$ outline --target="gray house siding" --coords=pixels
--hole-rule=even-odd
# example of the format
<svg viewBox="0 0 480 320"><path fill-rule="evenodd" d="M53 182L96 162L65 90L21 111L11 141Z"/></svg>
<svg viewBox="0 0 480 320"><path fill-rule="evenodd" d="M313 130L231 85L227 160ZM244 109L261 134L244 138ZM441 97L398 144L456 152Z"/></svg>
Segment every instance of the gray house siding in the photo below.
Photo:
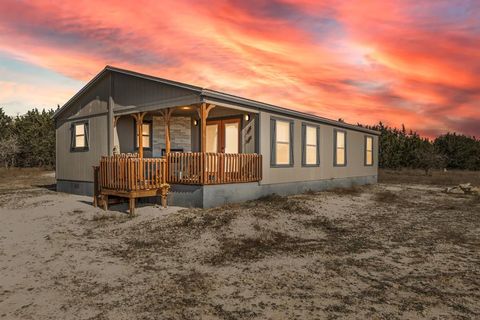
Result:
<svg viewBox="0 0 480 320"><path fill-rule="evenodd" d="M136 111L146 111L181 105L187 105L195 103L200 103L200 94L187 89L181 88L166 84L155 82L145 79L136 77L129 75L117 73L113 73L113 89L114 113L129 112L133 109Z"/></svg>
<svg viewBox="0 0 480 320"><path fill-rule="evenodd" d="M98 165L100 157L108 153L106 129L108 120L107 114L103 114L84 118L88 122L89 130L89 135L88 150L78 152L70 150L71 142L71 125L73 121L66 121L56 129L56 152L57 156L56 167L57 191L84 194L86 189L86 194L91 194L93 189L83 185L85 184L90 185L93 180L93 166Z"/></svg>
<svg viewBox="0 0 480 320"><path fill-rule="evenodd" d="M85 92L67 109L62 112L56 119L56 168L57 190L64 192L83 194L91 194L93 190L92 184L93 178L93 171L92 166L97 165L101 156L108 153L108 138L107 134L108 118L108 103L110 80L110 76L106 75L94 86ZM88 150L79 152L71 150L71 132L72 124L80 121L84 121L88 122Z"/></svg>
<svg viewBox="0 0 480 320"><path fill-rule="evenodd" d="M271 135L269 130L264 128L270 128L270 120L278 117L277 115L266 112L260 112L260 125L262 129L260 135L260 147L263 158L263 180L259 183L263 185L307 181L355 177L368 177L377 175L378 141L378 137L374 135L374 166L364 166L364 139L365 133L353 130L341 129L347 132L347 157L348 161L347 166L341 167L334 167L333 164L334 137L333 133L337 127L316 122L310 122L312 125L319 126L320 130L319 149L320 147L320 165L313 167L303 167L301 162L303 149L301 129L302 131L302 123L309 124L303 120L290 117L281 117L293 121L294 132L293 136L294 164L290 167L271 167L270 163L271 147Z"/></svg>
<svg viewBox="0 0 480 320"><path fill-rule="evenodd" d="M93 178L93 171L92 166L98 165L101 156L109 154L109 98L112 97L113 107L114 112L132 108L139 111L143 108L151 108L156 109L169 106L169 104L177 105L183 101L200 101L200 95L186 88L179 88L169 84L162 83L114 72L108 72L97 79L95 83L87 88L72 102L55 117L56 127L56 168L57 190L74 193L84 193L91 194ZM129 116L123 116L118 119L116 134L111 125L113 135L111 148L120 141L121 152L135 152L133 142L133 119ZM81 152L74 152L70 151L71 139L71 126L73 122L87 120L89 124L89 150ZM147 151L144 156L149 157L153 155L151 151ZM150 114L144 120L153 120Z"/></svg>
<svg viewBox="0 0 480 320"><path fill-rule="evenodd" d="M108 104L110 85L110 75L106 75L98 81L97 84L85 92L56 118L56 124L57 128L65 122L92 116L108 113Z"/></svg>
<svg viewBox="0 0 480 320"><path fill-rule="evenodd" d="M225 203L257 198L271 193L288 194L302 192L310 189L321 190L334 187L376 182L377 178L378 164L378 133L362 128L246 99L166 80L107 67L56 114L57 187L59 191L82 194L93 194L93 166L98 165L100 157L109 153L116 144L123 153L134 152L134 121L127 113L153 111L164 108L198 104L204 102L218 104L209 115L209 119L218 119L236 116L242 118L242 131L241 142L245 142L246 127L255 142L250 145L241 144L243 152L256 152L263 155L263 179L259 183L237 184L213 186L175 186L170 197L175 205L189 205L209 207ZM274 167L270 165L272 151L270 125L271 119L280 117L292 121L293 163L288 167ZM172 148L181 147L186 151L198 151L200 144L200 125L195 126L196 113L184 114L178 113L182 118L172 132ZM302 166L302 124L310 124L319 127L319 144L320 164L316 166ZM77 121L87 121L89 132L89 149L81 152L71 150L71 125ZM163 145L163 124L157 114L147 114L145 119L153 122L152 139L152 149L144 153L145 157L160 156ZM341 129L347 133L346 150L347 165L340 167L333 166L334 152L334 129ZM373 166L365 166L365 134L373 137ZM122 115L118 120L116 130L113 129L113 115ZM248 112L251 119L248 123L244 117ZM175 126L175 116L171 119ZM178 134L178 130L186 133Z"/></svg>

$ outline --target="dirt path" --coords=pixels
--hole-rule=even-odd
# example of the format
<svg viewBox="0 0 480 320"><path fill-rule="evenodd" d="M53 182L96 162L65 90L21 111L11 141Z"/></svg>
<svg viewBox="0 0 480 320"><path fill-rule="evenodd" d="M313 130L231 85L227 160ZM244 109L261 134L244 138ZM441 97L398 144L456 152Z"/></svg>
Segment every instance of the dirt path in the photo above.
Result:
<svg viewBox="0 0 480 320"><path fill-rule="evenodd" d="M150 206L141 207L134 219L120 212L104 213L91 207L90 198L60 194L39 188L1 194L0 205L0 317L7 319L346 319L475 319L480 317L480 198L444 194L439 187L383 184L375 186L286 197L271 197L257 201L208 210L171 208L164 210Z"/></svg>

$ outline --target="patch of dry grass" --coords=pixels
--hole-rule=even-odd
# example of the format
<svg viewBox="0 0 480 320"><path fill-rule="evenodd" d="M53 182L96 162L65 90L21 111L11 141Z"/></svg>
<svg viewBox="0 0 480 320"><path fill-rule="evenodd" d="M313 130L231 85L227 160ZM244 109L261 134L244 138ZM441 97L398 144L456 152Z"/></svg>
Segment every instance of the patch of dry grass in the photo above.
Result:
<svg viewBox="0 0 480 320"><path fill-rule="evenodd" d="M274 194L250 202L250 204L255 204L251 207L260 208L266 208L270 211L272 211L271 208L274 208L281 211L299 214L306 215L310 215L314 214L314 209L310 206L301 198L297 199L294 197L284 197Z"/></svg>
<svg viewBox="0 0 480 320"><path fill-rule="evenodd" d="M363 192L362 188L358 186L354 186L350 187L342 188L337 188L327 191L330 192L337 194L335 195L348 196L360 196Z"/></svg>
<svg viewBox="0 0 480 320"><path fill-rule="evenodd" d="M391 191L387 190L385 190L375 193L375 201L382 203L388 204L392 204L396 203L400 199L399 195Z"/></svg>
<svg viewBox="0 0 480 320"><path fill-rule="evenodd" d="M55 178L54 173L55 172L39 168L11 168L7 169L3 168L0 168L0 190L13 190L38 187L49 187L55 184Z"/></svg>
<svg viewBox="0 0 480 320"><path fill-rule="evenodd" d="M335 221L324 216L318 216L312 219L302 221L302 224L307 228L314 228L323 230L332 236L337 236L346 233L346 230L340 226L338 222L335 222Z"/></svg>
<svg viewBox="0 0 480 320"><path fill-rule="evenodd" d="M470 183L476 186L480 186L480 171L471 171L451 170L446 172L439 170L433 170L430 175L425 175L425 172L421 170L414 170L408 169L396 170L380 169L379 172L378 181L382 183L419 184L446 186L453 186L465 183Z"/></svg>
<svg viewBox="0 0 480 320"><path fill-rule="evenodd" d="M42 168L18 168L14 167L10 168L2 168L4 167L0 168L0 179L10 178L27 177L34 178L46 172L51 172L51 170L46 170Z"/></svg>
<svg viewBox="0 0 480 320"><path fill-rule="evenodd" d="M231 238L227 237L220 240L220 250L210 257L205 260L212 265L218 265L235 262L243 262L250 263L269 255L275 255L288 253L295 255L317 250L323 242L322 240L306 240L299 237L293 237L285 233L263 229L254 236L249 237Z"/></svg>
<svg viewBox="0 0 480 320"><path fill-rule="evenodd" d="M180 211L179 214L180 214L179 219L176 224L177 227L192 228L196 229L201 228L212 228L217 229L227 225L234 219L237 214L238 207L234 205L229 205L221 207L204 210L198 209L188 209Z"/></svg>
<svg viewBox="0 0 480 320"><path fill-rule="evenodd" d="M96 214L92 216L91 221L103 223L116 222L125 222L134 218L131 215L127 214L120 214L116 213L114 214L107 214L103 213L101 214Z"/></svg>

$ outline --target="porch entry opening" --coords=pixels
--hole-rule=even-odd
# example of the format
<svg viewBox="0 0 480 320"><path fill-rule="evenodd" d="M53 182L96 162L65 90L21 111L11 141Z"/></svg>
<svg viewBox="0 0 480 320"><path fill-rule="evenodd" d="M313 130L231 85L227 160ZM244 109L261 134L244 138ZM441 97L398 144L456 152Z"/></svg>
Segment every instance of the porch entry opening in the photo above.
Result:
<svg viewBox="0 0 480 320"><path fill-rule="evenodd" d="M206 152L221 153L231 153L235 154L239 153L240 127L241 119L235 118L236 119L215 120L211 120L207 121L206 130Z"/></svg>
<svg viewBox="0 0 480 320"><path fill-rule="evenodd" d="M239 152L240 129L241 119L237 118L233 119L213 120L207 121L206 130L206 152L233 154L238 154ZM238 171L239 167L238 163L234 162L228 166L222 161L218 162L217 157L207 165L207 172L213 173L218 172L230 173Z"/></svg>

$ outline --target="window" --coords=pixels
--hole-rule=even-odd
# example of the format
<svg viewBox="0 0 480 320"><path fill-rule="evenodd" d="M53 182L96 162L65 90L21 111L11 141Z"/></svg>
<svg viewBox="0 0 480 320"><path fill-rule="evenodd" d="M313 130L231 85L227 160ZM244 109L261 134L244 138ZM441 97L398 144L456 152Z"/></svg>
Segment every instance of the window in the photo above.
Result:
<svg viewBox="0 0 480 320"><path fill-rule="evenodd" d="M272 166L293 166L293 122L284 120L271 119L271 135L272 139L271 162Z"/></svg>
<svg viewBox="0 0 480 320"><path fill-rule="evenodd" d="M72 128L71 129L72 133L71 140L71 150L74 151L87 151L88 149L88 122L78 122L72 124Z"/></svg>
<svg viewBox="0 0 480 320"><path fill-rule="evenodd" d="M365 136L365 165L368 166L372 166L373 164L373 137L369 136Z"/></svg>
<svg viewBox="0 0 480 320"><path fill-rule="evenodd" d="M303 157L302 162L303 166L318 166L320 162L319 159L319 128L316 126L312 126L304 124L302 125L303 143Z"/></svg>
<svg viewBox="0 0 480 320"><path fill-rule="evenodd" d="M146 149L150 149L152 140L151 139L152 127L152 123L146 121L142 123L142 130L141 135L143 148ZM136 135L135 144L135 148L138 149L139 145L139 136L137 132L137 128L136 124L134 125L135 129L135 137Z"/></svg>
<svg viewBox="0 0 480 320"><path fill-rule="evenodd" d="M346 133L345 131L335 130L334 133L334 139L335 137L334 146L335 150L334 151L334 165L337 166L346 166Z"/></svg>

